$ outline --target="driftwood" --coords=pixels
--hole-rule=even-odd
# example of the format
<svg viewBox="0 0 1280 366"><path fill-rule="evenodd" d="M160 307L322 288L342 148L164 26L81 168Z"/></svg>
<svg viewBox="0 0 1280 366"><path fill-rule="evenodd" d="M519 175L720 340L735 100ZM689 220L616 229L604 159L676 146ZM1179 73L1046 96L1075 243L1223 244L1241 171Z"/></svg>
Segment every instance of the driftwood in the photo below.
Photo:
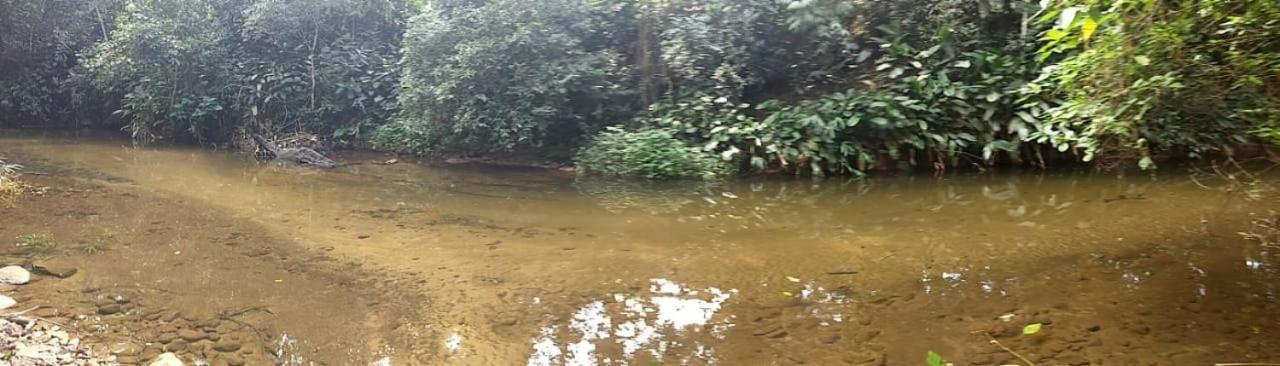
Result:
<svg viewBox="0 0 1280 366"><path fill-rule="evenodd" d="M255 154L255 155L268 160L321 168L332 168L338 164L312 149L303 147L293 148L282 148L276 146L260 135L254 134L252 138L258 146L262 154Z"/></svg>

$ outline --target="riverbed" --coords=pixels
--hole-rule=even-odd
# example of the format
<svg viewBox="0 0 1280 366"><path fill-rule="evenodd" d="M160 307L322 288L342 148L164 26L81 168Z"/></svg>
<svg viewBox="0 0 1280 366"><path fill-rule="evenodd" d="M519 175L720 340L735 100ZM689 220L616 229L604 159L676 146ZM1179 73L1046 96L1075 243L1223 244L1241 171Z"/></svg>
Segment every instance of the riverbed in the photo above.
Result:
<svg viewBox="0 0 1280 366"><path fill-rule="evenodd" d="M713 183L648 183L580 178L557 171L403 162L385 165L388 156L356 153L338 157L345 165L326 171L258 164L236 153L186 147L140 146L109 137L7 132L0 136L0 154L25 165L31 182L48 188L0 211L0 241L38 232L63 243L50 253L4 253L6 262L41 256L74 263L82 272L67 279L38 281L25 297L67 309L58 315L89 327L104 329L104 339L139 346L138 359L165 349L164 334L190 328L241 341L243 350L224 356L206 338L184 346L184 357L300 364L338 364L563 365L791 365L796 364L919 365L931 351L956 364L1211 364L1217 362L1280 362L1277 249L1241 236L1280 207L1274 199L1255 200L1203 186L1179 171L1159 174L1071 171L873 177L866 179L759 178ZM120 314L97 314L117 296L132 299Z"/></svg>

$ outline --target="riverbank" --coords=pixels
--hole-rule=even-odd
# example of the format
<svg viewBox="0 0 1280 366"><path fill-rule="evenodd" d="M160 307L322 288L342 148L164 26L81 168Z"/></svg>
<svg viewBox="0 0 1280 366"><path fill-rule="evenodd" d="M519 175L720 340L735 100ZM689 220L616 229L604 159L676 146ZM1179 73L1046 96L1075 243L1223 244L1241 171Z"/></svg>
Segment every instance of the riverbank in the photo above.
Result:
<svg viewBox="0 0 1280 366"><path fill-rule="evenodd" d="M406 343L403 318L419 319L414 308L428 302L416 294L388 292L371 285L384 275L365 273L358 264L344 262L267 234L253 225L208 208L137 187L124 179L25 162L28 170L41 173L22 177L34 189L12 208L0 208L0 236L7 245L0 246L0 262L37 270L29 283L3 290L18 302L9 309L33 309L27 314L61 327L58 331L77 334L85 354L130 365L144 364L169 351L188 364L203 362L214 365L302 364L316 359L331 363L364 364L387 356L388 351ZM310 344L309 337L325 334L326 344ZM331 332L351 335L332 345ZM411 352L400 352L396 357L407 358Z"/></svg>

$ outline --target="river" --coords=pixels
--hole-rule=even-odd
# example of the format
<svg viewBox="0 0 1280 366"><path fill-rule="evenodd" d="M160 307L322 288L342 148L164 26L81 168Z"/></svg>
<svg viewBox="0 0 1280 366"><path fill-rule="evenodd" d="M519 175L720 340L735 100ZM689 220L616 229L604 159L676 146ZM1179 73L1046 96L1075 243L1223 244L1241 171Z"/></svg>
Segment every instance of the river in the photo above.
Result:
<svg viewBox="0 0 1280 366"><path fill-rule="evenodd" d="M262 288L234 292L248 305L258 296L277 296L269 338L324 346L292 357L321 364L359 364L385 359L393 364L662 365L923 364L930 350L957 364L1210 364L1216 362L1280 362L1280 278L1276 250L1240 235L1280 206L1275 199L1254 200L1202 187L1183 173L1127 174L1078 171L877 177L864 179L757 178L715 183L648 183L579 178L545 170L382 162L385 156L356 153L338 158L350 164L324 171L256 164L235 153L185 147L138 147L120 139L59 134L7 133L0 135L0 154L29 164L28 172L67 171L175 199L190 210L211 210L295 247L357 264L371 280L352 284L410 296L385 333L365 336L360 313L370 307L312 300L306 286L291 289L246 270L236 286ZM210 293L195 292L169 300L198 310ZM196 223L171 223L181 237L181 230L206 230ZM133 267L127 254L111 266ZM222 244L196 241L184 245L209 248ZM176 271L164 275L178 277L196 274Z"/></svg>

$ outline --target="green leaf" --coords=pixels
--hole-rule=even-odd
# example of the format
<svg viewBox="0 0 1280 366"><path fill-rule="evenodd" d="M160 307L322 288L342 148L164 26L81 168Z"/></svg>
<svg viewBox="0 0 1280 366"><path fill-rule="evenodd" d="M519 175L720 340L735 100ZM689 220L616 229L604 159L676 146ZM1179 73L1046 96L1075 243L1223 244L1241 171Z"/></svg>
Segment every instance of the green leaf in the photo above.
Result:
<svg viewBox="0 0 1280 366"><path fill-rule="evenodd" d="M931 350L926 353L926 365L931 366L944 366L946 362L939 354Z"/></svg>
<svg viewBox="0 0 1280 366"><path fill-rule="evenodd" d="M1042 327L1042 323L1034 323L1026 325L1023 329L1023 335L1030 335L1038 333Z"/></svg>
<svg viewBox="0 0 1280 366"><path fill-rule="evenodd" d="M1043 40L1056 41L1060 40L1065 37L1068 33L1064 31L1056 29L1051 29L1047 31L1046 30Z"/></svg>
<svg viewBox="0 0 1280 366"><path fill-rule="evenodd" d="M1135 56L1134 59L1137 63L1143 66L1146 66L1150 64L1151 60L1146 56Z"/></svg>
<svg viewBox="0 0 1280 366"><path fill-rule="evenodd" d="M1035 123L1037 122L1035 118L1030 113L1023 111L1019 111L1015 113L1019 118L1020 118L1028 123Z"/></svg>
<svg viewBox="0 0 1280 366"><path fill-rule="evenodd" d="M1081 26L1081 32L1082 39L1086 41L1090 39L1098 27L1098 23L1093 17L1089 16L1084 19Z"/></svg>

